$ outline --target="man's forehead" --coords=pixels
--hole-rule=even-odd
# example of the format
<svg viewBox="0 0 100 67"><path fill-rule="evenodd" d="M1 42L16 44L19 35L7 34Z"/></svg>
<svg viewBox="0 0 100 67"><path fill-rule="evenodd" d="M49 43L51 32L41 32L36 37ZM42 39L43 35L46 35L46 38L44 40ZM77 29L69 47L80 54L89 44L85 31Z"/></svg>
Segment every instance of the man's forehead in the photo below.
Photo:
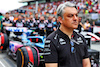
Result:
<svg viewBox="0 0 100 67"><path fill-rule="evenodd" d="M77 13L67 13L67 15L75 15L79 13Z"/></svg>

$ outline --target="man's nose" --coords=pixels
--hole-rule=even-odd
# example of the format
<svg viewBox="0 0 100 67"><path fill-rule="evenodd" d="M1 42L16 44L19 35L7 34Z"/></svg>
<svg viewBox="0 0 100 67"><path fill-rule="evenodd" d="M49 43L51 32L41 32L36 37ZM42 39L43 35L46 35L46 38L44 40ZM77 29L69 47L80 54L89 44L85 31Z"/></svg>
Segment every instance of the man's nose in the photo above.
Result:
<svg viewBox="0 0 100 67"><path fill-rule="evenodd" d="M78 18L78 16L74 15L73 20L75 20L75 22Z"/></svg>

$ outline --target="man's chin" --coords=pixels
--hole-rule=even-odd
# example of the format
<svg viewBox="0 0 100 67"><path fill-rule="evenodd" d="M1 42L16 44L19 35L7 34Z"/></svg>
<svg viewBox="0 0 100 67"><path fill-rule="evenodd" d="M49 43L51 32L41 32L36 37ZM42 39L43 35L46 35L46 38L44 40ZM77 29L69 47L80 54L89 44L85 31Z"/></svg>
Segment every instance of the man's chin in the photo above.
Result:
<svg viewBox="0 0 100 67"><path fill-rule="evenodd" d="M77 29L78 27L79 26L74 26L73 29Z"/></svg>

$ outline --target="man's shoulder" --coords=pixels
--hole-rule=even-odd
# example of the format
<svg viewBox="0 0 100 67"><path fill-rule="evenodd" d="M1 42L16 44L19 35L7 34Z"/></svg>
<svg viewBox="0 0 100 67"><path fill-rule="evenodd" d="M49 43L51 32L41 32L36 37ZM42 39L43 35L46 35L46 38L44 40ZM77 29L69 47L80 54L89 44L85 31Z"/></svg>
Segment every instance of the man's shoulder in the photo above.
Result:
<svg viewBox="0 0 100 67"><path fill-rule="evenodd" d="M75 35L78 35L76 36L84 38L84 36L80 33L74 31Z"/></svg>
<svg viewBox="0 0 100 67"><path fill-rule="evenodd" d="M53 32L49 35L48 36L46 39L50 39L50 40L54 39L55 35L56 35L56 31Z"/></svg>

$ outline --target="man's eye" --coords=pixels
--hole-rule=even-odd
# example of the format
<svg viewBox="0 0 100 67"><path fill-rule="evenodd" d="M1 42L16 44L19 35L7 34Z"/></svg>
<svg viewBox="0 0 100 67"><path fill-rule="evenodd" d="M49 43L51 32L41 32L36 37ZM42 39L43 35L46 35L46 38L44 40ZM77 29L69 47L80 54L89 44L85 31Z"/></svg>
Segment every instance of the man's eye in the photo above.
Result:
<svg viewBox="0 0 100 67"><path fill-rule="evenodd" d="M73 17L74 15L68 15L68 17ZM74 16L78 17L78 14L77 14Z"/></svg>
<svg viewBox="0 0 100 67"><path fill-rule="evenodd" d="M68 15L68 17L73 17L73 15Z"/></svg>

